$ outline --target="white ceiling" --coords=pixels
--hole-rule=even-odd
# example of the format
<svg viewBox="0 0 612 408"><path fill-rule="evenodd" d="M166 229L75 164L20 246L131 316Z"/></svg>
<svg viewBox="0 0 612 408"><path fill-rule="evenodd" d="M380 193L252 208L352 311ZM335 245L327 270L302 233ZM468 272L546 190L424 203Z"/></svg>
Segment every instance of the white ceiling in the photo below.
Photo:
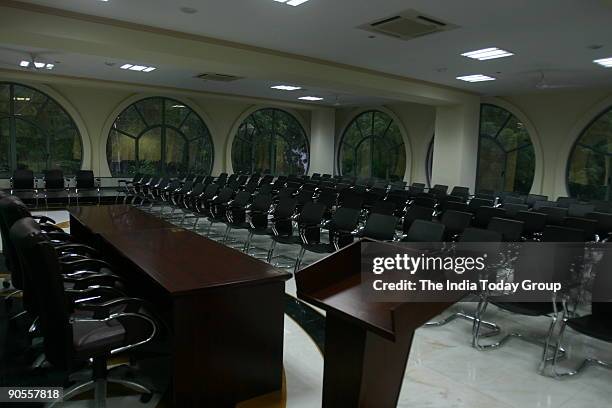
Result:
<svg viewBox="0 0 612 408"><path fill-rule="evenodd" d="M543 73L546 85L578 88L612 86L612 68L606 69L592 63L593 59L612 56L612 2L608 0L408 0L311 0L300 7L292 7L270 0L108 0L61 0L31 0L27 2L88 14L212 37L336 62L433 82L488 95L495 95L535 91ZM459 26L457 29L407 41L380 36L370 40L369 33L355 28L361 24L390 16L411 8ZM100 66L101 62L74 55L61 55L62 63L58 70L74 71L66 74L93 73L104 79L114 79L126 73ZM213 84L211 91L279 98L279 92L268 91L267 83L246 80L230 84ZM191 79L192 73L169 67L146 79L154 83L182 87L201 86L201 82ZM482 62L460 57L461 52L494 46L512 51L516 56ZM470 84L457 81L454 77L469 74L485 74L497 77L498 81ZM340 96L349 104L385 102L361 96ZM309 93L320 93L334 100L334 90L311 89ZM199 10L194 15L180 12L180 7L191 7ZM0 51L0 61L9 58L8 51ZM137 83L145 76L129 72ZM597 50L589 49L591 45L603 46ZM293 95L280 97L294 99Z"/></svg>

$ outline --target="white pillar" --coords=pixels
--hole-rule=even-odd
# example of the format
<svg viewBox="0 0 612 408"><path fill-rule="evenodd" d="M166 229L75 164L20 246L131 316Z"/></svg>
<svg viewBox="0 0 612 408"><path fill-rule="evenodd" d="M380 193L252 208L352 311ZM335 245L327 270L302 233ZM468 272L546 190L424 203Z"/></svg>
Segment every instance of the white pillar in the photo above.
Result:
<svg viewBox="0 0 612 408"><path fill-rule="evenodd" d="M310 153L310 161L309 174L317 173L324 174L334 174L335 146L334 142L335 138L335 109L317 109L312 111L311 116Z"/></svg>
<svg viewBox="0 0 612 408"><path fill-rule="evenodd" d="M470 192L474 193L476 176L478 154L480 103L479 98L475 98L469 102L459 105L436 107L436 114L435 137L433 160L432 185L441 184L449 186L449 191L455 186L464 186L470 188Z"/></svg>

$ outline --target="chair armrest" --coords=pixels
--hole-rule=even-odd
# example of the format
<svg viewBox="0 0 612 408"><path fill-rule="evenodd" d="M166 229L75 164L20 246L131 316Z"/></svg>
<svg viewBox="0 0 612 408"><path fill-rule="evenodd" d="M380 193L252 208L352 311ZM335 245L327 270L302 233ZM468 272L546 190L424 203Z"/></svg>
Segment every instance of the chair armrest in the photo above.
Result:
<svg viewBox="0 0 612 408"><path fill-rule="evenodd" d="M51 218L46 216L36 215L32 215L32 218L36 220L40 223L48 223L55 224L56 222L55 220Z"/></svg>
<svg viewBox="0 0 612 408"><path fill-rule="evenodd" d="M73 261L60 261L62 269L62 273L69 273L88 268L99 268L98 270L105 268L111 269L111 265L104 261L97 259L93 259L90 258L86 259L81 259Z"/></svg>
<svg viewBox="0 0 612 408"><path fill-rule="evenodd" d="M121 306L126 306L123 312L132 313L136 313L147 304L142 298L123 297L114 299L101 303L83 303L79 305L79 309L94 312L94 319L98 319L109 318L112 307Z"/></svg>
<svg viewBox="0 0 612 408"><path fill-rule="evenodd" d="M74 238L69 234L63 231L64 230L59 231L55 230L47 231L42 231L46 234L44 235L47 239L52 240L61 241L62 243L67 242L72 242Z"/></svg>
<svg viewBox="0 0 612 408"><path fill-rule="evenodd" d="M55 225L51 224L44 223L40 223L39 225L40 229L44 232L56 232L65 233L65 231L61 228Z"/></svg>
<svg viewBox="0 0 612 408"><path fill-rule="evenodd" d="M63 244L55 246L56 251L63 253L66 252L66 253L84 255L95 256L99 256L99 252L94 248L83 244L77 243L66 243L68 244Z"/></svg>
<svg viewBox="0 0 612 408"><path fill-rule="evenodd" d="M114 287L118 283L123 283L123 279L117 275L96 273L97 274L88 275L81 277L68 276L63 278L64 282L74 283L73 290L84 290L90 287L100 286L109 287Z"/></svg>

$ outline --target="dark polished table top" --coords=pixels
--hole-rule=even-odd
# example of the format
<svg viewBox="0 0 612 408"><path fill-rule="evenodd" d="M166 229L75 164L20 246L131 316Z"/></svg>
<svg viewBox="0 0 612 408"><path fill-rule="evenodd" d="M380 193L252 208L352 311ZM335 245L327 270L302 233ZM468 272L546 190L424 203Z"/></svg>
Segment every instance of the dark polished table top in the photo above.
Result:
<svg viewBox="0 0 612 408"><path fill-rule="evenodd" d="M133 207L122 205L71 208L70 213L75 221L88 228L93 234L97 234L123 256L154 280L171 295L176 295L196 291L261 283L277 280L288 280L292 275L277 269L266 263L202 236L174 225Z"/></svg>
<svg viewBox="0 0 612 408"><path fill-rule="evenodd" d="M101 206L89 206L73 207L69 208L69 213L73 217L82 225L88 228L92 233L111 232L116 232L120 231L124 232L168 228L176 228L173 224L159 218L153 216L133 207L126 205L105 205Z"/></svg>

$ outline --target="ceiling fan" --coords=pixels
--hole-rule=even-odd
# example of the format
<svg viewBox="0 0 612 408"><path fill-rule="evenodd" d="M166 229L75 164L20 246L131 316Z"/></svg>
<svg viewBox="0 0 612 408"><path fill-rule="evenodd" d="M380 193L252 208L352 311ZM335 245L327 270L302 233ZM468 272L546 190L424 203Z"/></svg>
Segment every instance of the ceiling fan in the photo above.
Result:
<svg viewBox="0 0 612 408"><path fill-rule="evenodd" d="M32 70L50 70L54 68L55 64L54 62L46 62L44 58L42 58L34 53L27 53L29 58L21 60L19 64L20 67Z"/></svg>
<svg viewBox="0 0 612 408"><path fill-rule="evenodd" d="M544 70L540 70L539 72L540 76L538 81L535 86L538 89L546 90L549 89L555 89L568 88L573 87L573 85L567 84L554 84L548 81L548 79L546 78Z"/></svg>
<svg viewBox="0 0 612 408"><path fill-rule="evenodd" d="M0 65L12 67L18 66L23 69L34 70L52 70L58 62L53 60L49 61L49 58L42 55L55 54L52 52L29 52L7 47L0 47L0 53L1 51L3 56L9 60L1 60Z"/></svg>

